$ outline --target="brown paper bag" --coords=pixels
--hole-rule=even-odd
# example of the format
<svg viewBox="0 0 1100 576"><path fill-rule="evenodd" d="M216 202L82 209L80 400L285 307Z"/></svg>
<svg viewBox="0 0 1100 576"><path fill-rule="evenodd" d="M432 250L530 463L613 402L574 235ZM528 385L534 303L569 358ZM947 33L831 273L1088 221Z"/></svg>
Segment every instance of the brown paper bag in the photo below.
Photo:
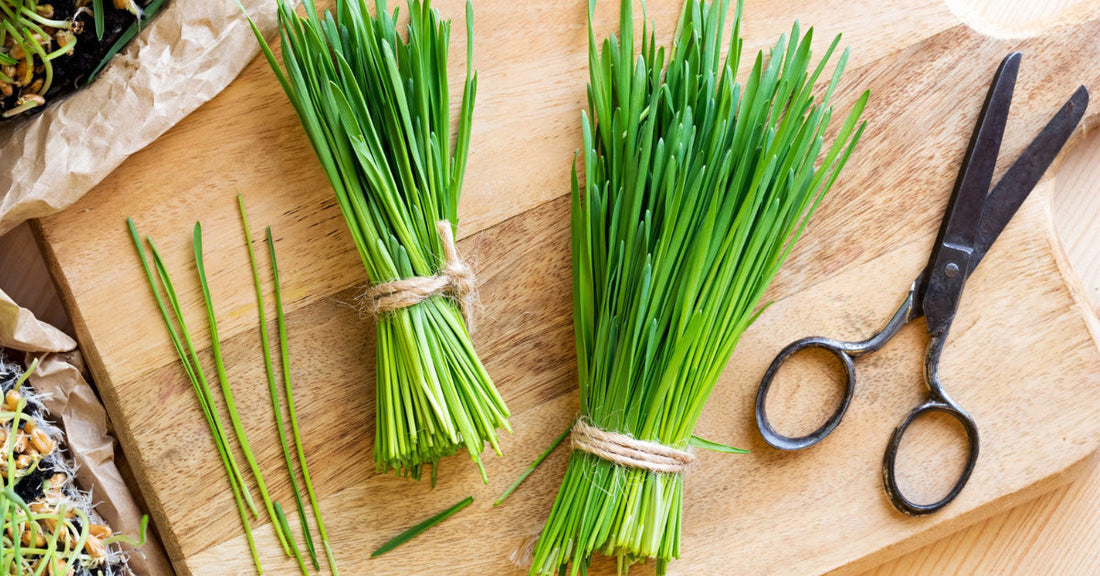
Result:
<svg viewBox="0 0 1100 576"><path fill-rule="evenodd" d="M166 8L112 61L95 82L32 118L0 123L0 192L0 219L0 235L25 220L52 214L74 203L132 154L146 146L183 118L225 88L260 50L241 9L234 0L170 0ZM266 35L275 31L275 0L240 0Z"/></svg>

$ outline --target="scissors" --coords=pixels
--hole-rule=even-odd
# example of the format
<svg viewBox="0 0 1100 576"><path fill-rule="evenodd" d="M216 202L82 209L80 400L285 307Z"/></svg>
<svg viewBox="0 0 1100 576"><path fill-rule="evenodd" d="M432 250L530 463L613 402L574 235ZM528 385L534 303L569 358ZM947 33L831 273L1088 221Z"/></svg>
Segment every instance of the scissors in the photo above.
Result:
<svg viewBox="0 0 1100 576"><path fill-rule="evenodd" d="M885 490L893 505L901 512L913 516L939 511L960 493L974 469L979 453L979 434L974 420L942 387L938 369L940 356L966 281L1060 151L1080 121L1088 104L1088 93L1084 86L1077 89L990 191L992 180L1022 55L1014 51L1001 62L993 80L967 150L927 266L914 281L900 307L878 334L860 342L847 342L821 337L808 337L791 343L778 354L762 378L756 400L755 411L758 428L769 445L782 450L797 450L813 446L831 433L843 418L853 396L856 378L854 358L880 350L907 323L924 316L930 339L925 361L924 379L929 391L928 399L911 410L894 431L885 452L882 471ZM846 377L843 397L837 409L817 430L800 438L778 434L767 418L766 400L770 386L781 365L793 355L810 347L827 351L841 361ZM916 503L900 492L895 473L896 458L902 438L914 420L928 412L942 412L958 420L967 436L968 453L963 472L945 498L929 504Z"/></svg>

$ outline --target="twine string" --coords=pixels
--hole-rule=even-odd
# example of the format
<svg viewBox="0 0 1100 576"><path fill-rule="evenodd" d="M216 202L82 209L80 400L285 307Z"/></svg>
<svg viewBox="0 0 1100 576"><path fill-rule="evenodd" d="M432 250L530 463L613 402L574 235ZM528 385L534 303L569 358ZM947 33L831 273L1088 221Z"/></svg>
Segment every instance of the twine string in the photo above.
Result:
<svg viewBox="0 0 1100 576"><path fill-rule="evenodd" d="M472 305L472 299L476 285L476 279L471 269L458 254L450 222L446 220L438 220L435 225L443 246L444 262L437 275L424 277L416 276L373 285L367 289L363 296L370 304L375 314L380 315L404 308L408 308L437 295L444 294L454 299L459 305L468 324L470 320L469 315Z"/></svg>
<svg viewBox="0 0 1100 576"><path fill-rule="evenodd" d="M574 449L583 451L609 461L626 467L643 469L651 472L676 474L681 473L694 461L694 455L689 452L656 442L639 440L629 435L601 429L590 424L583 417L574 424L571 435L572 445Z"/></svg>

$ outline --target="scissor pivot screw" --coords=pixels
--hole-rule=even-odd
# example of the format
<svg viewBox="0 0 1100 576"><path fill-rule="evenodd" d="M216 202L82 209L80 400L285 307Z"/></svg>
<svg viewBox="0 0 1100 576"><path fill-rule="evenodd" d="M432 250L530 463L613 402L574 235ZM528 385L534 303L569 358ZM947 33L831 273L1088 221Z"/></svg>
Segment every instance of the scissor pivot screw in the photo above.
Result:
<svg viewBox="0 0 1100 576"><path fill-rule="evenodd" d="M959 271L959 268L957 264L952 262L945 265L944 273L947 278L952 278L956 277Z"/></svg>

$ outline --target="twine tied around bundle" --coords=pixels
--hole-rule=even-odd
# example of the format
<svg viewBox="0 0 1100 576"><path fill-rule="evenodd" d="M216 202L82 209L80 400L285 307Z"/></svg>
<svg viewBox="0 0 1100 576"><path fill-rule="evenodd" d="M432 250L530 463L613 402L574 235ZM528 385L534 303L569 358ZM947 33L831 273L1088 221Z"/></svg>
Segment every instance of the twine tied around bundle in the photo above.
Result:
<svg viewBox="0 0 1100 576"><path fill-rule="evenodd" d="M573 448L626 467L643 469L651 472L677 474L682 473L694 460L694 455L690 452L656 442L639 440L629 435L602 429L592 425L582 418L574 424L571 433L571 439Z"/></svg>
<svg viewBox="0 0 1100 576"><path fill-rule="evenodd" d="M436 275L424 277L416 276L373 285L368 288L362 297L368 302L377 316L400 309L413 306L436 295L444 294L454 299L458 303L468 326L470 321L469 315L472 308L472 300L476 286L476 279L470 267L462 260L457 251L451 225L448 220L438 220L435 225L443 246L444 256L443 264Z"/></svg>

